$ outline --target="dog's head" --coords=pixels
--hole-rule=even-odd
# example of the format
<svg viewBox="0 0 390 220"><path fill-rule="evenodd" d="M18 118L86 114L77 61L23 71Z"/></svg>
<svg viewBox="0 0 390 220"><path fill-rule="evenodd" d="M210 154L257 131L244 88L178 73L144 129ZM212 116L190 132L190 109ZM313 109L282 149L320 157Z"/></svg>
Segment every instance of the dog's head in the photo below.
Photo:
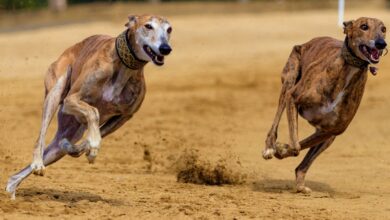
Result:
<svg viewBox="0 0 390 220"><path fill-rule="evenodd" d="M128 17L129 21L125 25L129 30L129 39L133 46L134 51L136 56L140 59L146 61L153 61L153 63L160 66L164 64L164 57L168 55L172 51L171 47L169 43L170 35L172 31L172 27L166 19L156 16L144 15L140 16L136 15L131 15Z"/></svg>
<svg viewBox="0 0 390 220"><path fill-rule="evenodd" d="M347 40L348 46L360 59L365 60L371 64L375 64L379 62L380 57L383 53L383 50L386 49L387 44L385 42L386 28L383 22L377 19L373 18L362 17L355 20L344 22L344 32L347 36Z"/></svg>

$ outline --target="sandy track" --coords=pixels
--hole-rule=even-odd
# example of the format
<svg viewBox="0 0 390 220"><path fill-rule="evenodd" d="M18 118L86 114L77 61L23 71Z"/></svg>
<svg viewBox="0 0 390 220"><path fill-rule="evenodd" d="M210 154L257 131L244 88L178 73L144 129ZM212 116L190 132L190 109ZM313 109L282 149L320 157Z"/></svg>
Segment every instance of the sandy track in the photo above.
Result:
<svg viewBox="0 0 390 220"><path fill-rule="evenodd" d="M148 90L145 102L138 114L118 132L105 139L95 165L89 165L84 157L77 159L67 157L48 168L45 177L30 176L20 187L16 201L9 201L5 192L0 192L0 215L7 219L42 219L49 218L72 219L98 218L191 219L249 218L286 219L385 219L390 217L389 126L390 90L388 85L390 65L388 56L383 58L378 76L369 78L365 95L357 116L345 134L337 139L330 149L323 153L314 164L307 177L307 185L315 191L309 196L294 194L294 170L304 155L282 161L263 161L260 154L267 131L271 124L277 102L280 86L280 72L293 45L304 42L315 36L327 35L343 39L342 31L335 26L336 14L331 11L308 11L300 13L235 14L231 15L183 16L179 15L169 16L174 27L173 38L174 51L162 69L148 64L146 71ZM43 90L43 75L48 65L68 46L92 34L99 33L115 35L121 32L123 22L93 22L0 34L0 140L0 185L5 186L8 176L25 166L31 159L32 150L39 128ZM172 166L185 148L196 148L212 160L228 152L240 157L243 172L248 176L246 184L230 186L208 186L178 183ZM385 23L390 24L390 16L387 11L377 10L370 11L354 10L346 17L373 16L383 19ZM310 127L301 122L301 138L313 131ZM282 140L287 140L286 123L283 119L280 135ZM151 151L151 162L143 159L145 150ZM52 126L49 137L53 135L56 126Z"/></svg>

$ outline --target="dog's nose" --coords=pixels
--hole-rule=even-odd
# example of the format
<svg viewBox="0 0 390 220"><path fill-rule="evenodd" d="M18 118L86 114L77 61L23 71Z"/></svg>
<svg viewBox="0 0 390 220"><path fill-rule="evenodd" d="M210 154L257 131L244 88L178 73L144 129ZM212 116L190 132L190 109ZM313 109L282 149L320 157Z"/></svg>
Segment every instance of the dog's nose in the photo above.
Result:
<svg viewBox="0 0 390 220"><path fill-rule="evenodd" d="M378 39L375 41L375 46L376 48L382 50L380 49L385 49L387 45L387 44L384 39L380 39L382 38Z"/></svg>
<svg viewBox="0 0 390 220"><path fill-rule="evenodd" d="M165 44L161 44L161 47L160 45L159 50L162 55L166 55L170 54L171 50L172 51L171 47L167 44L163 43Z"/></svg>

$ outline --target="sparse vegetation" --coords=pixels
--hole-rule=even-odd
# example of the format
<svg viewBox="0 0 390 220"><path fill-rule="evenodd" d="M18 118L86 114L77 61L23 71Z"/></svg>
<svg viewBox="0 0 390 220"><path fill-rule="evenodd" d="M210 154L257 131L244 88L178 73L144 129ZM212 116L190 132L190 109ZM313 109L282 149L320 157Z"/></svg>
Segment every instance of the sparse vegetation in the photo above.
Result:
<svg viewBox="0 0 390 220"><path fill-rule="evenodd" d="M8 10L27 9L33 9L47 6L48 3L47 0L0 0L0 9L4 10Z"/></svg>

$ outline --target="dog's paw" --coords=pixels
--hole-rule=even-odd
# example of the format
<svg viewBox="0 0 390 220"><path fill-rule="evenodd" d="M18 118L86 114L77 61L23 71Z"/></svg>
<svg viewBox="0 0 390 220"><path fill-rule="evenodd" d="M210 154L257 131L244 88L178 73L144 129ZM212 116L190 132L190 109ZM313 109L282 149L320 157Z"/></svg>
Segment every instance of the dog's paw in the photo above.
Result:
<svg viewBox="0 0 390 220"><path fill-rule="evenodd" d="M90 164L93 164L94 163L98 153L99 149L100 148L89 148L86 153L87 158Z"/></svg>
<svg viewBox="0 0 390 220"><path fill-rule="evenodd" d="M289 148L290 148L288 144L280 143L281 142L276 142L275 146L273 147L275 147L275 151L274 156L278 159L282 159L288 156L289 156Z"/></svg>
<svg viewBox="0 0 390 220"><path fill-rule="evenodd" d="M271 148L267 148L265 149L264 149L262 153L263 159L267 160L272 159L275 152L275 150Z"/></svg>
<svg viewBox="0 0 390 220"><path fill-rule="evenodd" d="M30 166L32 168L33 174L41 176L44 176L45 172L45 167L42 160L36 160L35 162L34 160Z"/></svg>
<svg viewBox="0 0 390 220"><path fill-rule="evenodd" d="M303 185L301 186L297 186L296 191L297 193L310 194L312 191L310 188Z"/></svg>
<svg viewBox="0 0 390 220"><path fill-rule="evenodd" d="M17 181L16 181L12 178L11 177L7 184L6 189L5 189L8 194L10 195L10 199L13 200L17 199L16 198L16 189L18 184Z"/></svg>
<svg viewBox="0 0 390 220"><path fill-rule="evenodd" d="M86 155L88 160L90 164L94 163L95 159L97 156L98 152L100 148L101 138L100 136L97 136L93 138L88 138L87 141L87 146Z"/></svg>

